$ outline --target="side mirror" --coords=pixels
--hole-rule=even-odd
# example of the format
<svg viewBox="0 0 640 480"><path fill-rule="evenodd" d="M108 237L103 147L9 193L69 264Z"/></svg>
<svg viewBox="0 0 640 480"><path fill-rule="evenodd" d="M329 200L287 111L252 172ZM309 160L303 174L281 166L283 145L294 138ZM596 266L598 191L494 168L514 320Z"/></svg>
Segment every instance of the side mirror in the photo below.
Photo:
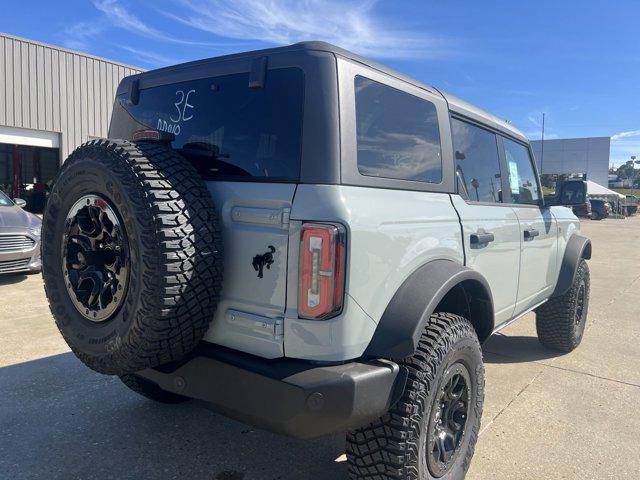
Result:
<svg viewBox="0 0 640 480"><path fill-rule="evenodd" d="M27 203L24 199L18 198L14 198L13 200L16 205L22 208L24 208L27 204Z"/></svg>
<svg viewBox="0 0 640 480"><path fill-rule="evenodd" d="M580 180L571 180L557 183L557 190L554 205L570 206L583 205L587 200L587 182Z"/></svg>

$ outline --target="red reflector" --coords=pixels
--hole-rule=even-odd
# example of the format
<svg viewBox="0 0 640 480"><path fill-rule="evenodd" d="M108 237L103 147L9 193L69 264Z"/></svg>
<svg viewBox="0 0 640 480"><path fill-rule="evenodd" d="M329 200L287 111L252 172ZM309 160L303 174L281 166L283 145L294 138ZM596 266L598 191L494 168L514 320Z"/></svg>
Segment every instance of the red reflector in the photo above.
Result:
<svg viewBox="0 0 640 480"><path fill-rule="evenodd" d="M306 223L302 226L299 266L299 280L298 313L301 318L316 319L324 319L335 315L342 309L344 294L345 232L344 227L328 224Z"/></svg>
<svg viewBox="0 0 640 480"><path fill-rule="evenodd" d="M160 140L161 136L160 132L156 130L148 129L150 130L140 130L133 133L133 141L146 140Z"/></svg>

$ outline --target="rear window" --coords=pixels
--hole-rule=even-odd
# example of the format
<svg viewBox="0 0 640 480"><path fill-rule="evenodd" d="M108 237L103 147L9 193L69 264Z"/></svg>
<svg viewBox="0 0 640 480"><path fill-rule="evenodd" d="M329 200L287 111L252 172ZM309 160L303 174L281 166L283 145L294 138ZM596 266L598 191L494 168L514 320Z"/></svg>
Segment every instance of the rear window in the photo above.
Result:
<svg viewBox="0 0 640 480"><path fill-rule="evenodd" d="M355 80L355 90L357 133L357 163L359 171L362 175L440 184L442 180L442 167L440 138L436 107L431 102L363 77L357 76Z"/></svg>
<svg viewBox="0 0 640 480"><path fill-rule="evenodd" d="M148 129L159 130L175 137L171 144L174 149L191 161L204 179L279 181L298 181L300 168L304 79L303 71L296 68L268 70L264 87L259 89L249 88L249 73L194 80L141 90L138 105L128 105L124 94L116 102L109 137L131 139L136 131Z"/></svg>

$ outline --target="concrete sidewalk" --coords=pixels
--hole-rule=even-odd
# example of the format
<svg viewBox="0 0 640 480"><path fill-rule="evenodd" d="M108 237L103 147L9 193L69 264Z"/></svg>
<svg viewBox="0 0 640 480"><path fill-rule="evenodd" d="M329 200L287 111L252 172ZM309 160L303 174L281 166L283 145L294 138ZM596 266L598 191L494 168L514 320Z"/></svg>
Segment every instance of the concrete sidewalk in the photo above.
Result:
<svg viewBox="0 0 640 480"><path fill-rule="evenodd" d="M204 409L196 402L180 406L159 405L136 396L113 378L101 376L84 367L69 351L51 319L39 276L0 276L0 479L201 479L205 480L346 479L342 435L306 442L294 440L255 430ZM636 244L640 233L640 217L623 220L583 221L583 231L594 240L593 258L590 263L592 286L588 328L582 345L570 355L558 356L538 345L532 314L492 338L485 346L487 381L483 428L468 479L636 479L640 470L640 319L640 250Z"/></svg>

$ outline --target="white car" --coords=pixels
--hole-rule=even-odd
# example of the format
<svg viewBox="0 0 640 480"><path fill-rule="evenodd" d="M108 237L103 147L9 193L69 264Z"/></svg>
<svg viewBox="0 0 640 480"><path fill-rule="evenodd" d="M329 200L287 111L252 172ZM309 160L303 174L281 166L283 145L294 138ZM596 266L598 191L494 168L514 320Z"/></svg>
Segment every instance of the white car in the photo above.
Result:
<svg viewBox="0 0 640 480"><path fill-rule="evenodd" d="M346 451L351 478L403 479L462 478L469 466L480 427L484 387L481 343L497 330L533 310L541 343L562 352L575 349L582 339L588 310L590 241L579 234L580 222L567 206L585 202L585 182L561 184L552 205L545 203L528 139L513 126L453 96L324 42L307 43L187 63L125 78L118 87L108 140L96 140L79 147L65 162L50 195L43 226L44 279L52 312L64 337L79 358L98 372L120 376L130 388L157 401L176 402L199 397L231 416L260 427L303 438L348 430Z"/></svg>

